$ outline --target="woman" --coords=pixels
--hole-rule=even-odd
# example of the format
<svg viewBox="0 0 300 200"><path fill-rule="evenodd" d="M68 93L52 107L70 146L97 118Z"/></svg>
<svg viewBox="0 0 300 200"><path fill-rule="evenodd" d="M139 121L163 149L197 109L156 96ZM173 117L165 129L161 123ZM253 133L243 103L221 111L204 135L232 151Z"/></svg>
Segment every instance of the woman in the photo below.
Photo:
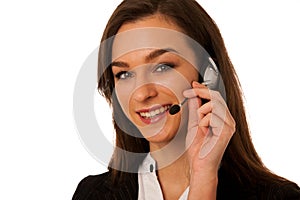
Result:
<svg viewBox="0 0 300 200"><path fill-rule="evenodd" d="M182 1L166 0L125 0L120 4L111 17L104 32L99 52L98 88L113 107L113 117L116 134L116 147L110 163L108 172L97 176L89 176L81 181L72 199L300 199L300 188L295 184L272 173L263 165L252 144L244 110L238 79L226 51L224 43L217 26L205 11L193 0ZM180 104L180 109L175 113L170 113L172 105ZM207 71L202 69L211 69L217 75L206 78ZM200 44L202 48L195 45L193 41Z"/></svg>

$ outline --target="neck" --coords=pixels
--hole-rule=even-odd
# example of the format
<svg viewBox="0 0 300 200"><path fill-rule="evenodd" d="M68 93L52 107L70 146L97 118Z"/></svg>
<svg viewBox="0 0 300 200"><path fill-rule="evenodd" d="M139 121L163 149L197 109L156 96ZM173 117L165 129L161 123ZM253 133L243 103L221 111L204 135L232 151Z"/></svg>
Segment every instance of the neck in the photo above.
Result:
<svg viewBox="0 0 300 200"><path fill-rule="evenodd" d="M173 178L177 179L181 181L187 179L185 180L189 180L189 166L186 154L184 154L181 156L176 160L172 162L173 163L163 168L159 168L157 172L160 179L165 178L167 177L172 179Z"/></svg>
<svg viewBox="0 0 300 200"><path fill-rule="evenodd" d="M178 163L183 164L181 163L184 159L186 150L185 144L186 136L186 129L185 122L179 129L177 133L171 140L167 140L159 142L151 142L149 143L150 147L150 151L151 155L154 159L156 161L157 169L161 169L170 167L175 165Z"/></svg>
<svg viewBox="0 0 300 200"><path fill-rule="evenodd" d="M189 178L190 180L189 174L190 170L186 150L185 143L186 131L180 131L171 141L162 143L156 143L150 142L150 153L152 157L156 161L157 169L157 174L165 199L178 199L183 192L185 191L189 184Z"/></svg>
<svg viewBox="0 0 300 200"><path fill-rule="evenodd" d="M183 155L169 165L165 167L158 170L157 173L158 180L160 184L163 193L164 199L179 199L179 198L183 193L189 185L190 178L189 175L189 166L186 154L183 154Z"/></svg>
<svg viewBox="0 0 300 200"><path fill-rule="evenodd" d="M185 157L185 151L186 153L185 144L185 136L184 138L179 134L169 142L167 143L150 143L150 152L151 156L155 159L156 163L158 169L166 168L167 166L171 166L175 164L180 160L182 160L182 157Z"/></svg>
<svg viewBox="0 0 300 200"><path fill-rule="evenodd" d="M175 178L179 180L185 179L189 178L189 167L186 150L185 145L185 135L179 134L178 133L174 139L168 143L150 143L150 153L152 157L156 162L156 164L158 171L158 175L160 179L165 178Z"/></svg>

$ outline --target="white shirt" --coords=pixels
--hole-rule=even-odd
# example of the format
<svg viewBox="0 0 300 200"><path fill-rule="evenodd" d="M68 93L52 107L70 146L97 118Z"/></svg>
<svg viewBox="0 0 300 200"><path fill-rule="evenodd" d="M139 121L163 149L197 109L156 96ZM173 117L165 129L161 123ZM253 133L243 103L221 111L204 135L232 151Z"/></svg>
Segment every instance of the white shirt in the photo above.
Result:
<svg viewBox="0 0 300 200"><path fill-rule="evenodd" d="M154 200L152 199L159 200L163 200L163 196L161 188L155 172L156 166L155 160L152 158L150 154L148 154L140 166L138 172L139 172L138 176L139 192L138 196L138 200ZM184 193L180 196L179 200L187 200L189 190L188 186Z"/></svg>

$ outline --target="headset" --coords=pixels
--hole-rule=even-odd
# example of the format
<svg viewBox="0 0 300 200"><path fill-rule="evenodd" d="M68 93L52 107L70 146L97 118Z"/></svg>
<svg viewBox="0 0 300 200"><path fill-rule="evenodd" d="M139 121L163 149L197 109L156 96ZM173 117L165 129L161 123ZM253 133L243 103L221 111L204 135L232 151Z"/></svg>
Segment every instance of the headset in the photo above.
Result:
<svg viewBox="0 0 300 200"><path fill-rule="evenodd" d="M209 89L219 91L222 97L226 100L226 98L225 87L222 79L218 69L215 63L211 57L208 57L208 64L205 69L204 72L203 76L203 80L202 84L206 85ZM172 105L168 112L172 115L173 115L177 114L180 110L182 106L187 100L187 98L185 98L181 103Z"/></svg>

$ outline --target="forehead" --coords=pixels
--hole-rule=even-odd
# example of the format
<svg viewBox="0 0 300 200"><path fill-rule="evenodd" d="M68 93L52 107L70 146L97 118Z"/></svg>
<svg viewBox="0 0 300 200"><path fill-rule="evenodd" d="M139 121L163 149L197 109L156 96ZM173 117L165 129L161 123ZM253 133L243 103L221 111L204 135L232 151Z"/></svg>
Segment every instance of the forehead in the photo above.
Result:
<svg viewBox="0 0 300 200"><path fill-rule="evenodd" d="M170 49L180 55L192 64L196 64L195 55L196 53L200 53L203 51L198 46L198 50L192 46L195 46L190 38L184 34L180 32L173 30L164 28L150 27L145 28L133 29L119 33L114 37L112 48L112 62L122 56L131 52L136 52L137 50L152 49Z"/></svg>
<svg viewBox="0 0 300 200"><path fill-rule="evenodd" d="M172 19L165 15L157 14L149 16L137 20L132 22L129 22L122 24L123 25L119 28L118 33L119 33L133 29L144 28L149 28L153 27L162 28L173 30L175 30L179 32L184 32L180 27L176 25Z"/></svg>

